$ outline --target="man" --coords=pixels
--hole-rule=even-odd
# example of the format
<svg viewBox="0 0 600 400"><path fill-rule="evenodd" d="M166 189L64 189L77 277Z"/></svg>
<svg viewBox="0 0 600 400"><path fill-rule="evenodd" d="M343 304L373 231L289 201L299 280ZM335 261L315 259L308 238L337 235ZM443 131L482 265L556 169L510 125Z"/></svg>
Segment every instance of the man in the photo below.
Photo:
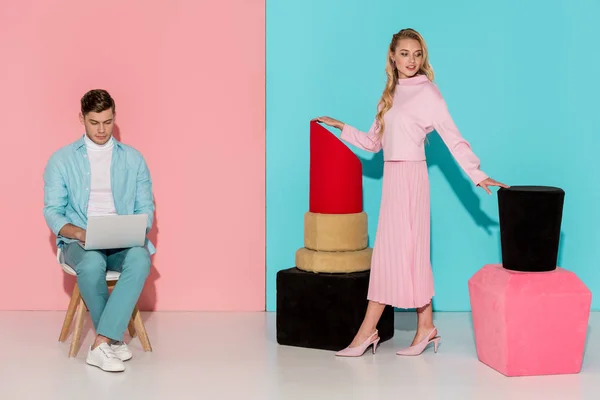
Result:
<svg viewBox="0 0 600 400"><path fill-rule="evenodd" d="M115 121L115 102L106 90L91 90L82 97L79 119L85 128L85 134L75 142L56 151L49 160L44 172L44 216L47 224L57 237L57 246L61 247L65 262L75 270L81 294L89 310L97 336L90 347L86 360L88 364L113 372L126 370L123 362L132 358L132 354L122 339L133 311L150 270L150 255L155 252L154 246L147 240L145 246L126 249L97 251L86 251L77 243L86 241L87 217L120 214L148 214L147 233L153 224L154 206L151 177L143 156L138 151L115 140L112 135ZM110 296L105 278L107 269L121 272L120 278Z"/></svg>

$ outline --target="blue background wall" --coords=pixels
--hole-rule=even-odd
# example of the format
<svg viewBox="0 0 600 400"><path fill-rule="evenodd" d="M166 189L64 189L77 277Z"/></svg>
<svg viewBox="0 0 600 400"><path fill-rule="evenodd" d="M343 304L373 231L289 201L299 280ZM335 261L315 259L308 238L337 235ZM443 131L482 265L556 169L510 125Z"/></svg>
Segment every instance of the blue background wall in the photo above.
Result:
<svg viewBox="0 0 600 400"><path fill-rule="evenodd" d="M600 289L599 243L600 201L597 154L600 144L600 56L597 50L600 28L595 16L600 15L600 4L596 1L538 1L506 0L501 2L429 0L425 3L388 0L307 0L294 2L267 0L267 311L276 309L276 271L294 266L295 251L303 245L303 215L308 209L309 161L309 119L326 114L365 130L370 126L385 81L384 64L391 35L404 27L413 27L425 35L438 84L460 129L482 161L482 168L495 179L511 184L559 185L566 193L559 265L576 272L594 293ZM439 311L469 311L467 280L484 264L501 262L496 191L491 197L469 183L437 135L431 137L427 152L431 182L432 258L436 289L434 308ZM382 157L351 147L363 160L365 210L368 214L371 246L376 232L381 186ZM599 300L594 296L593 308L598 310Z"/></svg>

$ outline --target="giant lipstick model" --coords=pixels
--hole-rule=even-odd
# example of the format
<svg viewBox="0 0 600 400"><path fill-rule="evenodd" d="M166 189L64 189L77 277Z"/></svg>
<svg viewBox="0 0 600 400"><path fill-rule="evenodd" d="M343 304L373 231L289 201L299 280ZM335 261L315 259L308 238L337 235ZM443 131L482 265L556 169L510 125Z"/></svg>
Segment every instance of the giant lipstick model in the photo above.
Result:
<svg viewBox="0 0 600 400"><path fill-rule="evenodd" d="M368 218L363 209L362 176L362 165L357 156L338 138L317 122L310 121L310 164L309 207L304 216L304 246L296 250L294 267L277 272L277 340L279 344L337 351L346 347L352 340L365 316L372 250L368 245ZM392 307L386 307L378 325L379 335L383 342L392 338L394 331L394 311Z"/></svg>

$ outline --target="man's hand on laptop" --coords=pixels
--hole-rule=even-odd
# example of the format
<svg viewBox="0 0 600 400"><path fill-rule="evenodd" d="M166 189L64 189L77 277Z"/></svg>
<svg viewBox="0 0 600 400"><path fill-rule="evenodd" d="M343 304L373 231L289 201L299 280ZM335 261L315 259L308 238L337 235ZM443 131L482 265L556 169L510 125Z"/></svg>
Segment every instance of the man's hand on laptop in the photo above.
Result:
<svg viewBox="0 0 600 400"><path fill-rule="evenodd" d="M85 244L86 238L86 230L84 230L80 228L79 227L77 231L75 234L75 239L79 240L81 243Z"/></svg>
<svg viewBox="0 0 600 400"><path fill-rule="evenodd" d="M83 243L85 243L86 237L86 230L72 224L67 224L61 229L59 233L60 235L71 239L75 239Z"/></svg>

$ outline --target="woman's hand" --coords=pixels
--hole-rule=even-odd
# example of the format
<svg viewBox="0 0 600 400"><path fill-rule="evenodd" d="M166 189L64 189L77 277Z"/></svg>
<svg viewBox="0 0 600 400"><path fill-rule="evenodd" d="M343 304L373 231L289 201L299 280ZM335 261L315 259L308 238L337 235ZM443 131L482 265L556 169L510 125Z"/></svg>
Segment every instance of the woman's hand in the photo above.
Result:
<svg viewBox="0 0 600 400"><path fill-rule="evenodd" d="M497 186L505 188L509 188L509 186L505 184L496 181L488 177L479 183L478 186L482 187L488 194L492 194L488 187L491 186Z"/></svg>
<svg viewBox="0 0 600 400"><path fill-rule="evenodd" d="M345 124L340 121L337 120L326 116L322 116L314 119L312 120L341 130L343 129Z"/></svg>

